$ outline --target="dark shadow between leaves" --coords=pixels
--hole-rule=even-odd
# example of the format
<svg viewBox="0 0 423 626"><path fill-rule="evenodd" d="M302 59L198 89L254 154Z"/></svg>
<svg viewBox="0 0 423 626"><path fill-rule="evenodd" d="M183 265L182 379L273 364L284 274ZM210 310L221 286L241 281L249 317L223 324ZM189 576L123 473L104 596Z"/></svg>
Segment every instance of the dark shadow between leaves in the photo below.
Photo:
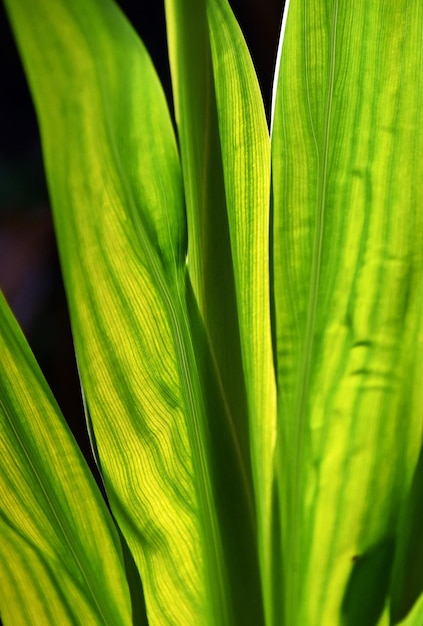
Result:
<svg viewBox="0 0 423 626"><path fill-rule="evenodd" d="M342 605L342 626L376 626L383 611L386 597L388 593L393 560L395 543L393 537L386 537L363 554L353 558L355 562L347 586Z"/></svg>
<svg viewBox="0 0 423 626"><path fill-rule="evenodd" d="M407 616L423 591L423 546L422 535L423 513L423 449L419 457L403 515L399 528L397 553L394 565L391 587L391 624L398 624Z"/></svg>

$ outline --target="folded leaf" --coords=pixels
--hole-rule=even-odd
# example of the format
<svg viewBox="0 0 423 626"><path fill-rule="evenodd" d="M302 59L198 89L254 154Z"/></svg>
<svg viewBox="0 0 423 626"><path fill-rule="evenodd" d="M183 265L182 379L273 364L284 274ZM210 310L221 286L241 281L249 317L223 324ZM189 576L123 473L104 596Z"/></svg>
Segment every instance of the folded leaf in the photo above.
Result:
<svg viewBox="0 0 423 626"><path fill-rule="evenodd" d="M215 89L205 0L167 0L166 15L172 80L187 209L188 241L187 267L200 315L205 327L217 380L215 394L219 396L223 412L222 431L227 431L232 449L226 454L234 456L232 473L239 476L240 488L237 498L244 497L245 514L241 517L230 513L230 501L224 504L233 520L229 542L238 555L231 558L230 583L239 599L235 604L236 618L241 624L251 623L257 625L263 621L263 614L256 548L256 524L252 483L246 385L242 360L232 252L230 239ZM227 41L228 51L233 45L232 41Z"/></svg>
<svg viewBox="0 0 423 626"><path fill-rule="evenodd" d="M130 600L119 539L113 521L96 484L23 336L2 295L0 295L0 455L1 461L0 484L0 594L1 615L4 626L50 625L78 623L132 625Z"/></svg>
<svg viewBox="0 0 423 626"><path fill-rule="evenodd" d="M397 2L290 1L283 42L273 132L274 261L279 430L277 457L281 523L283 531L281 553L284 577L284 624L317 624L372 625L387 619L390 572L393 563L399 512L407 494L420 449L422 425L423 257L423 223L422 32L423 4L404 0Z"/></svg>
<svg viewBox="0 0 423 626"><path fill-rule="evenodd" d="M250 56L239 26L226 0L208 0L207 5L216 93L225 187L240 332L241 350L247 393L251 456L258 519L259 547L266 618L270 624L273 602L271 589L272 531L272 494L274 475L274 449L276 438L276 394L272 350L270 311L269 240L270 149L269 136L261 93Z"/></svg>
<svg viewBox="0 0 423 626"><path fill-rule="evenodd" d="M187 211L188 240L187 267L198 307L207 332L224 403L227 408L227 418L235 446L238 450L239 462L247 491L251 491L251 476L245 382L243 373L231 246L230 241L215 91L205 0L166 0L166 15L172 80ZM248 495L252 503L252 493Z"/></svg>

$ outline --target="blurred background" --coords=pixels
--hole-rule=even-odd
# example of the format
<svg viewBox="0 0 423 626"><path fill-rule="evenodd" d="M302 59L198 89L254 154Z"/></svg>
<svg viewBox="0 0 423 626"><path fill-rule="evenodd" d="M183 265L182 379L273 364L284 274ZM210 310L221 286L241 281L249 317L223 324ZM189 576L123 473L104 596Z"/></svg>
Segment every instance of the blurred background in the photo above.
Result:
<svg viewBox="0 0 423 626"><path fill-rule="evenodd" d="M0 2L0 79L2 85L0 103L0 285L24 332L63 412L93 470L93 463L86 431L66 303L55 242L36 119L25 77L3 7ZM231 4L243 31L255 64L267 111L269 114L273 71L284 0L232 0ZM170 75L168 66L163 3L157 0L121 0L119 4L147 46L171 103Z"/></svg>

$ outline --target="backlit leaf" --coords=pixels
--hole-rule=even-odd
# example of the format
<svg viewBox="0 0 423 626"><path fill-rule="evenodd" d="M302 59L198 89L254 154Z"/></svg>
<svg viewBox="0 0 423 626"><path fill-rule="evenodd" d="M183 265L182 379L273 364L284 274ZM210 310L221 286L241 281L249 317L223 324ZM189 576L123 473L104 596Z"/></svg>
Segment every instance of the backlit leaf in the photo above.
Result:
<svg viewBox="0 0 423 626"><path fill-rule="evenodd" d="M276 437L276 394L273 365L270 317L269 232L270 144L263 103L253 65L241 31L226 0L210 0L207 4L210 29L225 186L240 331L242 358L247 392L251 455L258 519L259 545L266 616L267 620L272 620L271 573L272 545L271 541L274 452Z"/></svg>
<svg viewBox="0 0 423 626"><path fill-rule="evenodd" d="M420 450L422 426L423 320L423 222L422 33L423 5L418 2L362 2L290 0L282 48L273 133L274 262L278 397L278 465L284 582L284 624L342 624L346 626L388 624L390 572L395 553L399 513L407 495Z"/></svg>
<svg viewBox="0 0 423 626"><path fill-rule="evenodd" d="M4 626L53 625L78 623L132 625L130 601L119 540L113 521L87 465L72 436L23 336L4 299L0 294L0 378L2 382L0 401L0 455L2 469L0 473L0 607Z"/></svg>
<svg viewBox="0 0 423 626"><path fill-rule="evenodd" d="M39 117L46 166L79 366L110 504L139 569L143 580L149 624L229 624L230 606L209 461L205 389L200 383L190 335L185 297L186 265L186 230L181 176L176 144L165 99L147 52L114 3L82 0L74 3L18 0L7 3L27 71Z"/></svg>

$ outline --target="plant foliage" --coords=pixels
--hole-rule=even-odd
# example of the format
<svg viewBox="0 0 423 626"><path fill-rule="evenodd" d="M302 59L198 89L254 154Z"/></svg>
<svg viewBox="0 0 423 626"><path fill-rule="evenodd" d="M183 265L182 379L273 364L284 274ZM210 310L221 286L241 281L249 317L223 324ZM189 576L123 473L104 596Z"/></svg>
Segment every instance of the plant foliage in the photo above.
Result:
<svg viewBox="0 0 423 626"><path fill-rule="evenodd" d="M423 491L422 435L423 317L423 3L415 1L290 0L285 7L276 69L271 133L267 126L261 94L247 46L227 0L165 0L176 125L175 131L163 91L145 47L113 0L5 0L36 106L88 425L107 498L107 506L4 299L0 299L0 451L2 460L0 514L0 611L4 625L51 624L255 626L420 626L423 622L423 546L419 532Z"/></svg>

